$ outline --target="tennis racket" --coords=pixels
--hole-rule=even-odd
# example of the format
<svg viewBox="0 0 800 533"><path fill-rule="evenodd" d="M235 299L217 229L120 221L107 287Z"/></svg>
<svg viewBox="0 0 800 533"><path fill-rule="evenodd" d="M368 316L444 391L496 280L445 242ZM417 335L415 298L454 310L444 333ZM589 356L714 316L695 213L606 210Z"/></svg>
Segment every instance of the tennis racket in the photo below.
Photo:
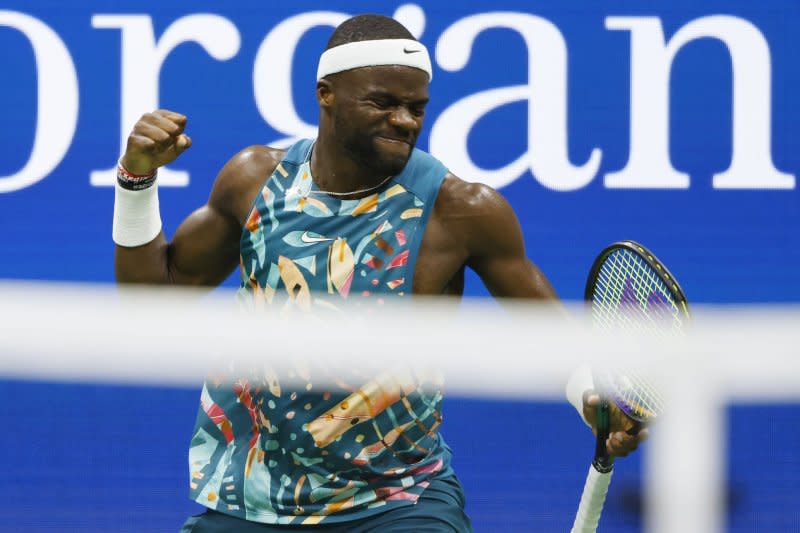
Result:
<svg viewBox="0 0 800 533"><path fill-rule="evenodd" d="M656 257L642 245L632 241L622 241L610 245L599 254L593 264L588 277L585 292L585 300L590 303L594 323L604 329L622 328L649 331L663 336L680 332L689 319L689 310L685 296L676 279ZM645 424L662 413L663 403L661 396L645 376L631 369L593 368L594 387L601 396L597 411L595 455L588 473L581 500L571 533L595 533L601 516L613 470L613 458L607 453L606 442L610 432L610 406L612 402L636 423L633 430L637 432Z"/></svg>

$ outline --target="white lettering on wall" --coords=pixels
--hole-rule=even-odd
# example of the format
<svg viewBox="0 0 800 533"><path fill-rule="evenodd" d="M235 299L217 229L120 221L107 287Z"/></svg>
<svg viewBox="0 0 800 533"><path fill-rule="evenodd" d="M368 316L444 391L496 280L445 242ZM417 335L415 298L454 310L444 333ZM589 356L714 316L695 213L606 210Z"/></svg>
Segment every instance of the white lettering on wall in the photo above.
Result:
<svg viewBox="0 0 800 533"><path fill-rule="evenodd" d="M256 54L253 76L253 89L258 110L268 124L286 137L270 142L270 145L281 148L289 146L300 139L317 137L317 126L303 121L297 113L292 93L292 68L294 53L302 36L311 29L321 26L335 27L348 18L348 14L325 11L316 11L293 16L281 22L265 37ZM316 73L316 65L313 65L313 69Z"/></svg>
<svg viewBox="0 0 800 533"><path fill-rule="evenodd" d="M96 28L121 30L121 88L120 155L124 152L130 131L141 115L159 107L159 76L162 65L169 54L179 45L186 42L196 42L213 58L219 61L230 59L239 51L241 38L238 29L227 18L210 14L195 14L180 18L168 27L159 40L155 39L151 17L144 15L96 15L92 17L92 26ZM190 179L187 172L161 168L159 172L159 186L187 186ZM104 170L92 171L90 178L91 184L97 186L113 186L116 180L116 166Z"/></svg>
<svg viewBox="0 0 800 533"><path fill-rule="evenodd" d="M714 188L759 189L792 189L795 185L795 176L777 171L771 158L771 61L768 45L760 31L750 23L738 17L717 15L697 19L682 27L666 45L660 19L653 17L607 17L606 28L613 30L629 30L631 34L631 77L630 148L628 164L620 171L605 174L605 186L612 188L688 188L689 176L674 169L669 159L669 91L671 66L678 51L689 42L701 38L716 38L725 44L730 54L733 70L733 152L729 169L712 177Z"/></svg>
<svg viewBox="0 0 800 533"><path fill-rule="evenodd" d="M20 31L29 41L33 50L37 71L37 118L33 146L30 156L21 170L9 176L0 176L0 192L10 192L31 186L49 175L62 160L70 146L76 129L79 106L77 73L69 51L58 35L49 27L37 19L18 12L0 10L0 27L9 27ZM7 76L5 83L13 83L14 76Z"/></svg>
<svg viewBox="0 0 800 533"><path fill-rule="evenodd" d="M393 18L402 24L415 38L419 40L424 32L426 24L426 16L424 11L419 5L413 4L403 4L396 9Z"/></svg>
<svg viewBox="0 0 800 533"><path fill-rule="evenodd" d="M567 49L563 37L556 26L541 17L523 13L504 12L479 14L461 19L445 30L436 46L436 59L440 67L449 71L463 70L469 60L475 38L483 31L492 28L506 28L518 32L526 43L528 62L527 67L528 83L524 85L495 88L479 92L454 103L441 114L431 131L430 149L433 154L447 163L453 171L464 179L484 182L496 188L506 185L517 179L529 169L541 184L553 190L566 191L582 188L590 182L596 174L601 160L601 151L595 147L585 165L573 166L568 159L567 118ZM500 169L492 170L478 167L468 153L467 142L469 133L481 117L498 107L518 101L528 101L528 151Z"/></svg>
<svg viewBox="0 0 800 533"><path fill-rule="evenodd" d="M498 189L529 173L545 187L563 192L583 188L597 176L602 156L600 148L592 148L586 161L576 165L569 160L567 44L557 27L543 17L521 12L491 12L472 15L453 22L435 42L436 65L447 72L465 70L472 57L476 39L486 30L498 28L517 33L525 44L524 64L510 67L524 69L524 84L490 88L453 100L431 125L430 151L465 179L483 181ZM667 41L659 17L612 16L604 19L607 30L630 32L631 45L629 158L624 168L604 175L604 185L610 188L689 188L691 176L674 168L670 159L670 81L673 62L685 45L707 37L725 44L732 68L732 150L729 168L712 176L715 189L795 189L796 176L776 169L772 155L772 61L769 46L762 32L746 19L725 15L713 15L690 20ZM98 14L91 17L91 27L121 31L120 154L124 151L129 131L141 114L159 107L159 71L170 53L183 43L196 43L215 60L226 61L240 52L241 38L237 26L222 16L199 13L178 18L156 40L151 17L144 14ZM0 10L0 25L20 32L31 43L37 70L37 115L32 149L22 169L0 177L0 193L23 189L47 177L61 162L72 144L78 119L79 97L76 68L67 46L53 30L38 19L19 12ZM252 80L257 110L279 138L270 144L285 147L300 138L316 136L317 124L301 119L292 91L292 67L301 39L315 27L335 27L350 15L333 11L304 12L280 21L262 40L253 65ZM485 169L476 164L466 142L480 120L500 107L517 103L527 105L527 131L505 131L503 135L526 136L526 150L509 156L499 168ZM400 4L394 14L418 39L426 29L426 13L418 4ZM189 173L168 168L161 171L160 183L165 186L187 186ZM115 167L91 172L90 182L97 187L115 184Z"/></svg>

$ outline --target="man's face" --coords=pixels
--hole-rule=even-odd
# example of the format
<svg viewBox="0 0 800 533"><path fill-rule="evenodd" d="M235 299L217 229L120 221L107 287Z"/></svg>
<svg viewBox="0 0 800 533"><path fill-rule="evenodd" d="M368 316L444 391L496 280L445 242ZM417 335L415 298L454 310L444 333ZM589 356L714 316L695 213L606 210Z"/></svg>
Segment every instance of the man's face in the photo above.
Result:
<svg viewBox="0 0 800 533"><path fill-rule="evenodd" d="M355 69L337 74L332 81L335 104L331 107L335 140L360 164L381 176L397 175L403 170L412 152L422 127L428 96L429 79L426 73L418 69L402 66L381 66Z"/></svg>

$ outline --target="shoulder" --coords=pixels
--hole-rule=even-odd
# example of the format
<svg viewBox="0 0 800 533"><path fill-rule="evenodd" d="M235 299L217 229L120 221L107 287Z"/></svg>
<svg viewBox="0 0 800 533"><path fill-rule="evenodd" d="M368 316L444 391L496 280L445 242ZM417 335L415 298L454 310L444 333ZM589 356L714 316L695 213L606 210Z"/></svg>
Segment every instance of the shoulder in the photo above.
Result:
<svg viewBox="0 0 800 533"><path fill-rule="evenodd" d="M285 155L286 151L262 145L253 145L242 150L229 159L219 173L213 186L221 194L235 192L247 187L254 181L263 182L275 169Z"/></svg>
<svg viewBox="0 0 800 533"><path fill-rule="evenodd" d="M467 182L449 172L445 177L440 188L435 207L437 214L446 219L481 218L513 213L509 204L501 194L489 186L481 183Z"/></svg>
<svg viewBox="0 0 800 533"><path fill-rule="evenodd" d="M516 241L521 234L517 217L507 200L496 190L486 184L467 182L448 172L441 186L434 209L434 214L452 236L462 242L472 254L480 254L488 248L503 246L509 239Z"/></svg>
<svg viewBox="0 0 800 533"><path fill-rule="evenodd" d="M257 193L287 153L283 150L263 145L252 145L240 151L227 161L216 177L209 199L209 205L224 214L241 222L246 218L251 204Z"/></svg>

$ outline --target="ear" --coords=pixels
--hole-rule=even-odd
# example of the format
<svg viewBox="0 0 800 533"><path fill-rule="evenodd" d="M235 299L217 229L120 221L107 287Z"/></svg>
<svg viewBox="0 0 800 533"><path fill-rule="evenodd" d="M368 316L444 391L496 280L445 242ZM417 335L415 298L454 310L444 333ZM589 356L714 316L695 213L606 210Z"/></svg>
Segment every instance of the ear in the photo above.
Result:
<svg viewBox="0 0 800 533"><path fill-rule="evenodd" d="M317 82L316 93L317 100L320 107L323 108L331 107L335 101L335 96L332 82L326 79L322 79Z"/></svg>

